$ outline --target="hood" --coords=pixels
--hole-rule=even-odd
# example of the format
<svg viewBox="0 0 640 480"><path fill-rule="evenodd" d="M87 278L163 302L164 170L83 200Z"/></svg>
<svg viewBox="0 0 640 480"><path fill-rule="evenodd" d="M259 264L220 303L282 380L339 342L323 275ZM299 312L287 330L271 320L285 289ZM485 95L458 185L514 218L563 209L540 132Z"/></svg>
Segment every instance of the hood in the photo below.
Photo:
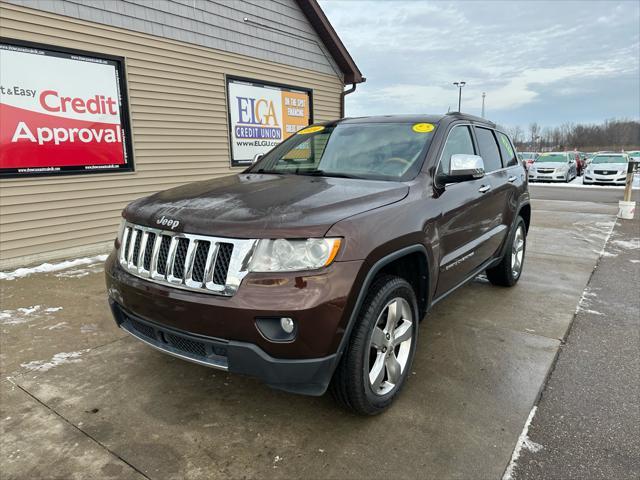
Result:
<svg viewBox="0 0 640 480"><path fill-rule="evenodd" d="M322 237L334 223L351 216L399 201L407 195L409 188L401 182L379 181L293 175L251 174L239 174L220 178L188 184L152 195L132 202L124 211L124 217L130 222L157 228L172 229L157 223L163 216L170 221L174 231L197 234L239 238L289 238Z"/></svg>

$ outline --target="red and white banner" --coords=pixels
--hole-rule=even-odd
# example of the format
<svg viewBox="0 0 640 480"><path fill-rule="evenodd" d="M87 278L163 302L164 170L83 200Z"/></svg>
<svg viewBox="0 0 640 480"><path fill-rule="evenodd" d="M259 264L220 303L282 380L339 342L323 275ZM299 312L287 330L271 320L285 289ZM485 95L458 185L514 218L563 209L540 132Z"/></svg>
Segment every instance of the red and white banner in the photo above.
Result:
<svg viewBox="0 0 640 480"><path fill-rule="evenodd" d="M1 43L0 48L0 169L3 176L18 176L131 170L130 153L126 115L122 99L122 67L120 60L109 57L102 58L20 45Z"/></svg>

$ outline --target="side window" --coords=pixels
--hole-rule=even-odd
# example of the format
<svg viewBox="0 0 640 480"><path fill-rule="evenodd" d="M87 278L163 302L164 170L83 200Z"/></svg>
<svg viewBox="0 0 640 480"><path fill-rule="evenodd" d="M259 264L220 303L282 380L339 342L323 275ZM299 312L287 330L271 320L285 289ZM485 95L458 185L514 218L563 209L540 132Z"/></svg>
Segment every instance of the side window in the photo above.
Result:
<svg viewBox="0 0 640 480"><path fill-rule="evenodd" d="M483 157L486 172L491 172L502 168L502 163L498 146L493 131L485 128L475 127L476 135L481 156Z"/></svg>
<svg viewBox="0 0 640 480"><path fill-rule="evenodd" d="M451 156L455 154L469 154L474 155L475 151L471 134L468 126L457 126L452 129L449 134L441 156L440 167L439 165L438 173L443 173L448 174L450 170L450 164Z"/></svg>
<svg viewBox="0 0 640 480"><path fill-rule="evenodd" d="M497 138L498 136L500 150L502 157L503 166L506 167L514 166L518 164L518 162L515 151L508 137L504 134L500 132L496 132Z"/></svg>

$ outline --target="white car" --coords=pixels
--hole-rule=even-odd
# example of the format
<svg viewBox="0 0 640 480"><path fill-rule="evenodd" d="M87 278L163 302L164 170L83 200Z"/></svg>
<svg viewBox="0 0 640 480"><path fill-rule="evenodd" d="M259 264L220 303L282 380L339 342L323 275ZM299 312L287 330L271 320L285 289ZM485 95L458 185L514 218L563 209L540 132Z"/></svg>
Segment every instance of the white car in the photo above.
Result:
<svg viewBox="0 0 640 480"><path fill-rule="evenodd" d="M574 154L570 152L548 152L540 154L528 169L528 177L530 182L540 181L555 182L569 182L577 176L577 165Z"/></svg>
<svg viewBox="0 0 640 480"><path fill-rule="evenodd" d="M625 153L599 153L594 156L591 161L584 174L583 180L583 184L602 184L625 185L627 172L627 167L629 160L629 156Z"/></svg>

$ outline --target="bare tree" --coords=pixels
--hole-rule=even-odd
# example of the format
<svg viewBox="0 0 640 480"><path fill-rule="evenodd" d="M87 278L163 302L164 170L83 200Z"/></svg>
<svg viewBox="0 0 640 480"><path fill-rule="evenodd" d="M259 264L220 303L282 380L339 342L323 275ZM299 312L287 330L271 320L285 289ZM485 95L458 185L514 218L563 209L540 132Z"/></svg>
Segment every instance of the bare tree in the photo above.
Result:
<svg viewBox="0 0 640 480"><path fill-rule="evenodd" d="M539 126L536 122L532 122L529 126L530 146L531 144L532 149L534 150L538 149L537 146L538 139L539 135Z"/></svg>
<svg viewBox="0 0 640 480"><path fill-rule="evenodd" d="M524 132L519 126L511 127L509 131L517 148L531 150L547 149L560 150L571 150L575 149L587 151L604 150L640 150L640 121L623 119L611 119L599 124L578 124L566 123L552 128L546 127L542 128L536 121L530 124L528 130L528 138L525 138Z"/></svg>

